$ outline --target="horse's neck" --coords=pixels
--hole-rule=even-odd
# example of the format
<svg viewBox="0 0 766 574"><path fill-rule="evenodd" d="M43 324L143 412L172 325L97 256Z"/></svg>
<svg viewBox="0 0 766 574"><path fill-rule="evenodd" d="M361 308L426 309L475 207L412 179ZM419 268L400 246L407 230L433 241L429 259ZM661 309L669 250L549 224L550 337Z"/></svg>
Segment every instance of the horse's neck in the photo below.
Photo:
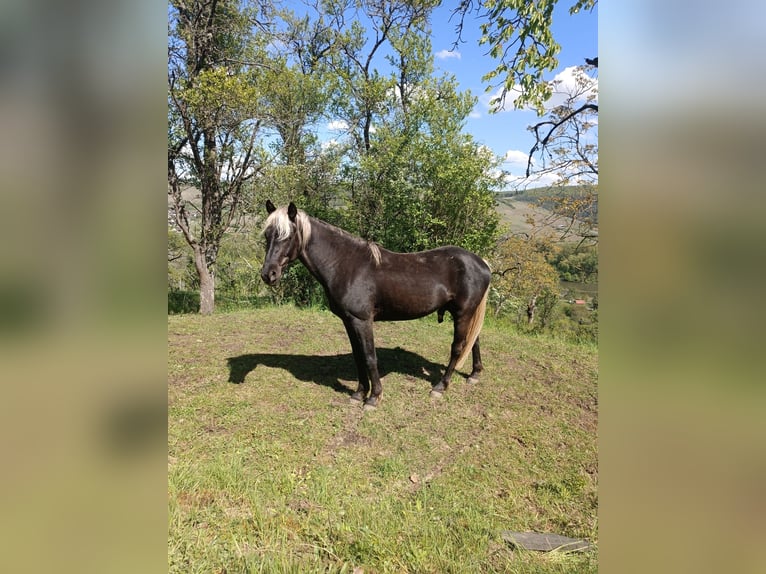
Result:
<svg viewBox="0 0 766 574"><path fill-rule="evenodd" d="M327 223L311 218L311 236L307 244L300 254L301 261L314 276L326 287L330 284L336 273L338 262L348 256L354 244L353 239Z"/></svg>

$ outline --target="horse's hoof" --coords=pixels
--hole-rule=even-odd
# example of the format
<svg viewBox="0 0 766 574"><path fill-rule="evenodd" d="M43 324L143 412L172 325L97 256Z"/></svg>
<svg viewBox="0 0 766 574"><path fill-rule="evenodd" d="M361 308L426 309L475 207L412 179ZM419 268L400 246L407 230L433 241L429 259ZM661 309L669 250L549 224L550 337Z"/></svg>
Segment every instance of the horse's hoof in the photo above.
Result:
<svg viewBox="0 0 766 574"><path fill-rule="evenodd" d="M430 392L430 396L433 398L438 398L436 399L442 398L443 394L443 392L435 390L431 390Z"/></svg>
<svg viewBox="0 0 766 574"><path fill-rule="evenodd" d="M475 384L479 382L479 379L476 377L468 377L467 379L467 383L470 384Z"/></svg>
<svg viewBox="0 0 766 574"><path fill-rule="evenodd" d="M365 411L375 411L377 408L377 406L372 404L365 403L363 409Z"/></svg>
<svg viewBox="0 0 766 574"><path fill-rule="evenodd" d="M364 399L361 395L354 394L349 397L349 402L353 404L355 404L362 403Z"/></svg>

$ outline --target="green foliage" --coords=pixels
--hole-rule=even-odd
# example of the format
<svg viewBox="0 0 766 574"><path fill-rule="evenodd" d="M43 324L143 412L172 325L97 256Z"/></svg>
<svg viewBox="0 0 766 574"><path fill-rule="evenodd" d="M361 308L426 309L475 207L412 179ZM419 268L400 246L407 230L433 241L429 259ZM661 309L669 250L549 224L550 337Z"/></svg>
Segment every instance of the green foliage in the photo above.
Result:
<svg viewBox="0 0 766 574"><path fill-rule="evenodd" d="M454 12L460 16L458 28L461 32L469 12L476 11L484 21L480 26L481 32L480 45L487 46L490 57L499 61L496 67L481 79L489 83L486 91L491 91L498 86L502 88L501 95L494 100L497 110L504 103L507 92L514 90L514 108L519 109L529 106L537 110L539 116L544 114L544 102L550 98L552 92L551 87L544 77L544 72L554 70L558 64L557 57L561 49L552 32L553 16L559 0L539 0L532 2L525 0L486 0L476 3L470 2L461 2ZM576 0L569 9L569 14L573 15L583 10L592 10L598 0Z"/></svg>
<svg viewBox="0 0 766 574"><path fill-rule="evenodd" d="M566 244L549 257L549 261L556 269L562 281L585 283L597 281L598 277L598 250L597 246L587 246L579 247L575 244Z"/></svg>
<svg viewBox="0 0 766 574"><path fill-rule="evenodd" d="M530 322L528 311L536 312L536 306L546 309L550 306L551 298L555 301L558 291L558 276L555 270L547 261L540 244L517 237L509 237L500 243L491 261L493 276L492 284L494 292L494 314L497 316L509 309L515 310L516 320Z"/></svg>
<svg viewBox="0 0 766 574"><path fill-rule="evenodd" d="M214 278L217 272L217 259L223 235L239 213L246 181L254 176L266 156L257 136L263 123L262 94L268 81L259 63L266 60L267 35L254 33L253 23L267 5L244 3L233 0L214 2L172 0L168 14L168 193L172 201L176 224L195 253L195 269L199 277L201 313L212 313L214 309ZM196 202L184 196L183 189L192 185L200 191L200 200Z"/></svg>
<svg viewBox="0 0 766 574"><path fill-rule="evenodd" d="M218 304L221 309L232 309L259 305L267 300L265 293L265 287L260 277L260 270L264 255L262 240L253 233L245 232L243 233L230 233L224 236L219 252L217 264L216 289Z"/></svg>
<svg viewBox="0 0 766 574"><path fill-rule="evenodd" d="M273 302L277 304L282 304L290 302L301 308L327 308L326 298L322 287L303 265L297 262L286 269L278 286L273 289L271 294Z"/></svg>
<svg viewBox="0 0 766 574"><path fill-rule="evenodd" d="M216 296L218 309L225 310L260 306L273 301L269 291L263 284L259 274L264 255L262 241L256 234L247 232L224 234L219 250L216 271ZM174 259L168 263L168 314L197 312L199 308L200 294L192 290L199 288L198 278L191 257L191 251L178 232L168 229L168 254Z"/></svg>
<svg viewBox="0 0 766 574"><path fill-rule="evenodd" d="M536 300L535 321L530 327L535 331L540 332L546 331L551 332L556 332L551 320L560 301L560 292L558 286L554 289L545 288Z"/></svg>
<svg viewBox="0 0 766 574"><path fill-rule="evenodd" d="M598 319L597 302L595 308L591 309L584 305L578 305L565 302L561 302L559 306L559 312L550 320L550 331L554 333L558 336L575 343L586 344L596 344L598 341Z"/></svg>
<svg viewBox="0 0 766 574"><path fill-rule="evenodd" d="M399 96L391 94L389 107L393 110L371 139L371 152L362 156L357 176L359 181L351 198L351 215L354 232L398 251L415 251L448 244L458 245L480 253L487 253L496 238L498 223L494 194L500 182L492 175L497 160L468 135L461 133L462 123L476 100L469 94L458 94L453 78L443 78L439 80L423 80L418 87L417 97L408 102L406 112Z"/></svg>
<svg viewBox="0 0 766 574"><path fill-rule="evenodd" d="M169 291L167 295L168 301L168 314L184 314L195 313L199 312L200 296L199 292L189 291L182 291L173 289Z"/></svg>
<svg viewBox="0 0 766 574"><path fill-rule="evenodd" d="M576 14L583 10L590 10L594 8L597 3L597 0L578 0L570 9L570 14Z"/></svg>
<svg viewBox="0 0 766 574"><path fill-rule="evenodd" d="M415 251L453 243L488 257L497 240L500 229L494 194L500 187L498 158L461 131L476 99L470 92L459 93L454 77L434 75L429 16L438 2L321 2L301 16L267 3L225 1L216 4L172 1L169 13L169 111L168 150L176 170L169 178L178 212L177 223L183 224L216 281L216 301L225 307L291 301L303 306L323 305L324 297L318 285L299 264L289 270L278 290L267 290L259 283L260 227L266 197L280 204L292 200L309 213L396 251ZM555 0L536 2L506 1L478 4L485 12L482 41L502 63L486 79L499 78L505 87L520 86L523 92L515 104L539 107L549 89L541 74L555 66L558 47L550 31ZM494 291L496 304L522 313L532 296L538 299L538 317L546 318L549 288L538 272L527 286L519 276L513 289L501 282ZM170 261L179 252L178 233L169 239L168 288L184 292L201 284L188 253ZM578 269L592 269L592 258L572 255L555 261L572 278ZM334 142L319 143L318 125L329 119L347 127ZM203 198L198 206L181 196L181 184L199 187ZM225 236L226 230L238 221L251 237ZM578 0L570 11L593 8L593 0ZM362 26L354 11L361 11L368 26Z"/></svg>
<svg viewBox="0 0 766 574"><path fill-rule="evenodd" d="M525 0L504 0L495 2L484 2L487 20L481 26L482 36L479 43L490 47L490 56L500 61L497 67L483 77L484 81L491 82L498 78L504 90L500 100L504 98L505 92L517 88L522 92L514 101L514 105L518 110L528 105L535 107L541 116L544 110L543 103L551 96L551 88L543 79L543 72L554 70L558 63L557 56L560 50L559 44L554 40L551 29L553 10L558 0L543 0L532 2ZM491 91L498 83L490 83L486 91Z"/></svg>
<svg viewBox="0 0 766 574"><path fill-rule="evenodd" d="M512 237L502 241L491 261L493 272L489 303L495 318L506 318L524 332L532 334L547 333L577 343L597 343L598 332L597 297L593 298L590 306L576 305L570 299L581 298L568 290L563 293L560 280L569 281L582 279L589 268L586 263L595 269L589 277L593 280L597 275L597 252L595 248L577 250L576 245L567 245L562 248L545 241L533 241ZM570 272L562 274L562 269Z"/></svg>
<svg viewBox="0 0 766 574"><path fill-rule="evenodd" d="M168 260L167 275L168 291L184 291L198 288L199 284L199 280L191 258L191 251L182 234L168 226Z"/></svg>

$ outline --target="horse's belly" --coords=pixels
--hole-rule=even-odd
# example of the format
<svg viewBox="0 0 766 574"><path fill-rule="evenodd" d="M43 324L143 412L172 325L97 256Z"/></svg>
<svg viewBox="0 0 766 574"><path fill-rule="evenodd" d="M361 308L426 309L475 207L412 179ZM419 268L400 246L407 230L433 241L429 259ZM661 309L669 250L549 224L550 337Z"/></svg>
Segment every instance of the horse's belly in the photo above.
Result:
<svg viewBox="0 0 766 574"><path fill-rule="evenodd" d="M415 319L426 316L445 306L450 300L449 294L442 289L431 293L416 292L407 294L397 293L397 297L385 296L380 297L375 307L375 321L395 321Z"/></svg>
<svg viewBox="0 0 766 574"><path fill-rule="evenodd" d="M376 321L402 321L415 319L429 315L438 309L438 307L430 310L416 312L404 309L400 310L394 309L389 309L376 311L374 319Z"/></svg>

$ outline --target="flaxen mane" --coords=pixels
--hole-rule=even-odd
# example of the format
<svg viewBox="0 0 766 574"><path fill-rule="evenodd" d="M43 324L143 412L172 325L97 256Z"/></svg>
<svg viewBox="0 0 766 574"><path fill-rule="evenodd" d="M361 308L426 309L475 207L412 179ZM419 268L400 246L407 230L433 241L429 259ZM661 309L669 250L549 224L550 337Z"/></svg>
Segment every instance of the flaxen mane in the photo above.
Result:
<svg viewBox="0 0 766 574"><path fill-rule="evenodd" d="M277 240L283 240L289 237L292 231L291 223L287 211L287 207L281 207L269 215L264 224L264 231L273 226L277 234ZM305 248L311 236L311 225L309 216L303 210L298 210L296 218L296 224L300 238L301 249Z"/></svg>
<svg viewBox="0 0 766 574"><path fill-rule="evenodd" d="M378 244L372 242L368 242L368 246L373 261L376 267L379 267L381 263L381 253L380 248Z"/></svg>
<svg viewBox="0 0 766 574"><path fill-rule="evenodd" d="M288 215L286 207L281 207L269 215L265 222L263 230L273 227L277 233L277 240L283 240L289 237L292 231L291 222ZM311 226L310 217L302 210L298 210L296 218L296 224L300 238L301 249L305 248L311 236ZM370 252L371 257L376 267L380 266L381 258L380 246L373 242L365 242ZM338 230L358 241L364 241L359 238L351 235L341 229Z"/></svg>

